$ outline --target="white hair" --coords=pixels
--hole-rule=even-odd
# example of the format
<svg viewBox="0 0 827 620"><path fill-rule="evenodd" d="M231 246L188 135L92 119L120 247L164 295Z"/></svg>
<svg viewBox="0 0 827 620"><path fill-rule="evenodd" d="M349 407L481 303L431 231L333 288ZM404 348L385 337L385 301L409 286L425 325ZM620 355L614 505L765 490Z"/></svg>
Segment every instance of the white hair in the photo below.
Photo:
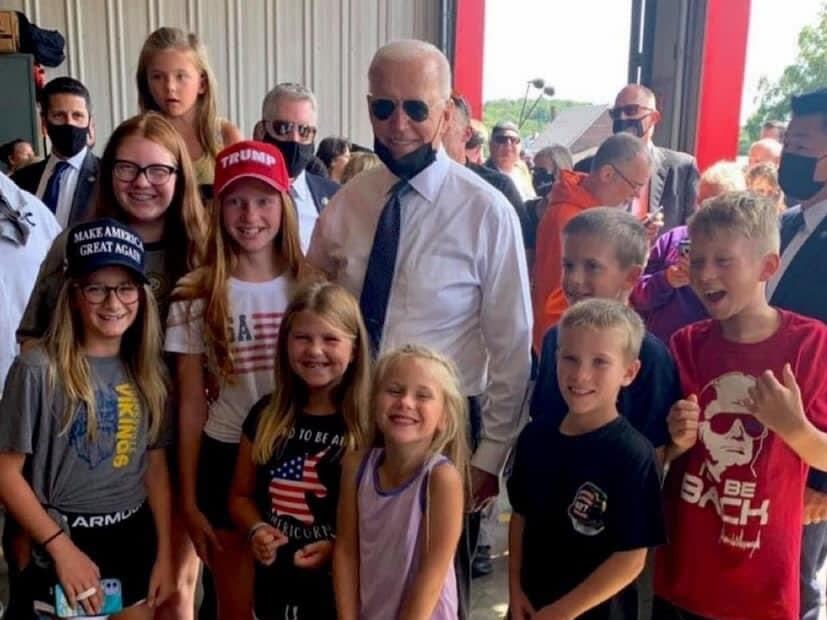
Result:
<svg viewBox="0 0 827 620"><path fill-rule="evenodd" d="M310 101L314 114L317 114L317 101L313 92L308 88L300 84L288 82L284 82L276 85L265 97L262 104L262 118L266 117L268 108L277 105L280 100L301 101Z"/></svg>
<svg viewBox="0 0 827 620"><path fill-rule="evenodd" d="M746 189L746 184L743 167L734 161L721 160L713 164L709 167L701 174L700 181L709 185L713 185L720 188L721 192L727 192L742 191Z"/></svg>
<svg viewBox="0 0 827 620"><path fill-rule="evenodd" d="M387 44L378 49L371 62L368 73L369 82L372 89L378 68L383 62L401 63L424 59L434 62L438 73L440 95L447 100L451 95L451 69L447 59L441 50L432 44L421 40L411 39L402 39Z"/></svg>

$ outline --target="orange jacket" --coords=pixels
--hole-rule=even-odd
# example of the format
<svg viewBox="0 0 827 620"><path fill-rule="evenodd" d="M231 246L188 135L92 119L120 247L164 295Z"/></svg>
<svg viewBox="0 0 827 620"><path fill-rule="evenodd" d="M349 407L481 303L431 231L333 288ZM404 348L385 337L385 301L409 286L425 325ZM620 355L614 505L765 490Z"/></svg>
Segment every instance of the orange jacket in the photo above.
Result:
<svg viewBox="0 0 827 620"><path fill-rule="evenodd" d="M566 308L567 304L561 289L562 278L561 273L562 258L561 233L567 222L582 211L599 205L598 200L581 185L588 174L571 171L561 171L560 177L553 185L549 207L540 222L537 229L533 296L534 324L533 341L535 349L538 353L542 350L542 340L547 330L555 325Z"/></svg>

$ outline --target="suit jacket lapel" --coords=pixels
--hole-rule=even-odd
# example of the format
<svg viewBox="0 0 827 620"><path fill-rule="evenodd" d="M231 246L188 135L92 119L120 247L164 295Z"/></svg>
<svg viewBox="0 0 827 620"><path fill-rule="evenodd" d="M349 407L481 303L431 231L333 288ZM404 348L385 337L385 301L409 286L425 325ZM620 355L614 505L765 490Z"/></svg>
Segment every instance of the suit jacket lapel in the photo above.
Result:
<svg viewBox="0 0 827 620"><path fill-rule="evenodd" d="M88 150L78 174L77 184L74 195L69 220L69 225L78 221L83 218L89 207L89 202L92 198L92 192L97 180L97 167L94 155L91 150Z"/></svg>
<svg viewBox="0 0 827 620"><path fill-rule="evenodd" d="M666 176L668 172L667 168L663 166L663 155L661 151L657 146L652 149L652 166L653 170L650 185L648 211L653 211L661 204Z"/></svg>
<svg viewBox="0 0 827 620"><path fill-rule="evenodd" d="M813 265L827 252L827 217L825 217L807 239L801 247L785 271L772 296L771 303L776 303L776 299L782 299L787 288L793 286L795 282L799 288L803 282L811 280L812 274L809 279L804 272L811 270ZM782 221L782 226L791 221L791 217L785 217ZM800 206L793 208L800 210Z"/></svg>

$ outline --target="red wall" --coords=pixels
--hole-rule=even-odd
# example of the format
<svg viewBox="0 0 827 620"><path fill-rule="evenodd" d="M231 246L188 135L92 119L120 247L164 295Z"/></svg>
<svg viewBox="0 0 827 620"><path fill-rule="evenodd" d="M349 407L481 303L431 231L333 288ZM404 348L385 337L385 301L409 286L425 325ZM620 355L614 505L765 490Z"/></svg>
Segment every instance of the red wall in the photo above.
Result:
<svg viewBox="0 0 827 620"><path fill-rule="evenodd" d="M697 129L696 154L700 171L722 159L734 159L737 152L749 20L750 0L707 0L707 10Z"/></svg>
<svg viewBox="0 0 827 620"><path fill-rule="evenodd" d="M485 0L457 0L456 4L457 8L455 36L455 47L453 73L454 83L454 89L464 96L469 104L474 118L482 118L482 83L484 35Z"/></svg>

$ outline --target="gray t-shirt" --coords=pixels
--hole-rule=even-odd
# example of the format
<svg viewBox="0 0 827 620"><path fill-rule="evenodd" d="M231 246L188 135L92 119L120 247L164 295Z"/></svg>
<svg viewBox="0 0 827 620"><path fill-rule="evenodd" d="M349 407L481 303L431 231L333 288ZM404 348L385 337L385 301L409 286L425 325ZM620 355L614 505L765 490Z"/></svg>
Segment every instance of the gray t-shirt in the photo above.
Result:
<svg viewBox="0 0 827 620"><path fill-rule="evenodd" d="M48 359L43 349L36 347L18 357L10 370L0 407L0 451L27 454L24 474L42 505L69 513L107 513L127 510L140 504L147 497L143 479L147 464L147 450L164 447L168 434L163 432L159 441L149 445L147 414L120 358L88 358L96 395L97 432L94 442L86 438L86 406L79 407L73 423L66 432L61 433L65 412L65 398L59 382L51 391L48 380Z"/></svg>
<svg viewBox="0 0 827 620"><path fill-rule="evenodd" d="M44 335L50 323L60 290L65 278L64 271L65 251L69 231L65 230L55 239L42 263L22 318L16 333L19 342L27 338L39 338ZM167 269L165 243L159 242L145 245L145 272L158 304L161 323L165 321L170 295L175 284Z"/></svg>

